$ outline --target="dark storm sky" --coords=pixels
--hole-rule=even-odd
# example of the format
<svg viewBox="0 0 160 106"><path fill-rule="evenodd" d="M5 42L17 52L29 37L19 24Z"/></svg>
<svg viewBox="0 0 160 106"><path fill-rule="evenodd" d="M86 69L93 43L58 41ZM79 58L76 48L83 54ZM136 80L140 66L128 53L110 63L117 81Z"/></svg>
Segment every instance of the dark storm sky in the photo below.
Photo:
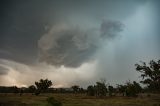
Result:
<svg viewBox="0 0 160 106"><path fill-rule="evenodd" d="M55 82L55 86L68 86L76 83L84 86L97 80L104 78L109 82L114 84L117 83L122 83L127 80L138 80L138 75L134 68L134 64L140 61L148 61L152 59L159 59L160 55L160 29L160 2L157 0L86 0L52 0L16 0L12 1L6 0L1 0L0 3L0 85L12 85L16 84L20 86L24 85L28 85L34 82L26 80L29 78L37 81L40 78L49 78ZM19 76L21 76L25 79L20 80Z"/></svg>

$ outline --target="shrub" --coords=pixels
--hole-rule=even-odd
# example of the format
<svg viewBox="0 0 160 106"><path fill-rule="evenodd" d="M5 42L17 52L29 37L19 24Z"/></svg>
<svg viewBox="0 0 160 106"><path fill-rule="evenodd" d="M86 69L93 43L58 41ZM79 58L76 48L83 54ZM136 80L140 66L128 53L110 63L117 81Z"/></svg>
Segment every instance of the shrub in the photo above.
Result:
<svg viewBox="0 0 160 106"><path fill-rule="evenodd" d="M54 99L56 98L53 97L48 97L47 100L49 106L62 106L62 103L59 101Z"/></svg>
<svg viewBox="0 0 160 106"><path fill-rule="evenodd" d="M141 86L139 85L140 84L134 81L132 82L134 83L128 82L127 82L126 95L127 96L138 96L136 95L142 91L142 90Z"/></svg>
<svg viewBox="0 0 160 106"><path fill-rule="evenodd" d="M134 86L134 85L131 84L127 86L126 91L126 96L130 96L134 97L137 96L136 90Z"/></svg>
<svg viewBox="0 0 160 106"><path fill-rule="evenodd" d="M109 96L113 96L112 95L114 91L114 90L113 86L108 86L109 94Z"/></svg>
<svg viewBox="0 0 160 106"><path fill-rule="evenodd" d="M38 90L37 91L36 89L35 94L37 97L40 93L40 91Z"/></svg>

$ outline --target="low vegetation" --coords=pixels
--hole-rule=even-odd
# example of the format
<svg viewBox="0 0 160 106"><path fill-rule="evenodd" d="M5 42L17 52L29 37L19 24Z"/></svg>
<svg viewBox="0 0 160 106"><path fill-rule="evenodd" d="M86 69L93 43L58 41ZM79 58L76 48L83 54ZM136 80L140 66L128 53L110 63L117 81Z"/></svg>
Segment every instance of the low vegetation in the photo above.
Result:
<svg viewBox="0 0 160 106"><path fill-rule="evenodd" d="M48 93L42 94L41 94L38 96L26 93L21 96L13 94L0 94L0 106L56 106L56 105L52 105L52 103L54 104L55 102L55 100L61 103L62 105L63 106L160 106L160 95L156 94L139 94L139 96L135 98L136 97L129 97L115 96L109 97L107 96L103 98L98 98L94 96L88 96L84 94L76 94L76 95L72 93L52 93L46 94ZM54 99L51 98L52 96ZM48 100L49 97L50 99Z"/></svg>
<svg viewBox="0 0 160 106"><path fill-rule="evenodd" d="M48 104L46 105L51 106L62 106L62 103L54 98L55 97L49 97L46 99Z"/></svg>

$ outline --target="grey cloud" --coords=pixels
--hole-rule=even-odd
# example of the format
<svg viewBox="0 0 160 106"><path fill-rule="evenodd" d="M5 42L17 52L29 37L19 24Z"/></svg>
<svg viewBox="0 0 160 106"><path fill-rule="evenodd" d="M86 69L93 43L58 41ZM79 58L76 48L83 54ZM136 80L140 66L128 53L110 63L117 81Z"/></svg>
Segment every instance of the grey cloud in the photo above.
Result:
<svg viewBox="0 0 160 106"><path fill-rule="evenodd" d="M103 23L101 25L101 30L100 28L101 32L101 35L102 37L111 38L115 37L117 34L117 32L121 32L122 31L124 26L121 22L117 21L103 21Z"/></svg>
<svg viewBox="0 0 160 106"><path fill-rule="evenodd" d="M13 55L9 55L4 53L0 53L0 58L12 60L30 65L34 65L36 63L38 51L37 45L37 41L46 31L45 29L60 22L76 21L78 25L81 24L85 24L84 21L87 24L93 20L95 23L104 18L111 19L116 17L116 19L120 20L125 18L129 16L135 12L136 8L137 8L142 5L145 4L146 0L121 0L123 1L105 0L98 1L96 0L91 1L89 0L80 0L82 1L76 0L71 0L67 1L63 0L57 0L53 1L47 0L24 1L24 0L21 1L17 0L13 1L5 0L6 1L1 1L0 6L0 15L1 13L0 22L1 20L0 29L0 49L3 50L7 51ZM84 44L82 42L79 46L78 43L81 41L77 41L77 46L82 49L84 49L88 47L88 43ZM82 38L73 38L76 40L82 40L86 38L84 37L80 37ZM89 41L93 42L93 37L89 37L92 39ZM111 30L113 28L109 27L111 28L107 30ZM82 46L82 44L84 45L86 46ZM91 32L93 31L88 31Z"/></svg>
<svg viewBox="0 0 160 106"><path fill-rule="evenodd" d="M37 80L43 76L40 75L52 76L48 78L55 79L52 81L58 82L59 78L63 78L63 81L72 78L73 82L78 82L75 84L89 85L85 83L90 80L95 80L96 78L88 78L85 82L83 77L77 79L77 76L82 76L86 75L88 77L93 73L97 78L97 79L105 77L111 82L116 82L115 80L119 81L118 83L129 78L136 78L134 75L134 65L137 61L146 59L146 57L154 57L156 60L160 53L159 44L160 46L159 15L159 0L111 0L48 0L23 1L17 0L12 1L6 0L0 0L0 22L1 20L0 29L0 59L6 59L5 63L7 66L20 74L24 77L27 77L24 83L29 82L28 79L32 79ZM124 38L120 39L115 39L113 43L108 41L115 37L123 29L123 25L119 22L115 21L103 21L102 25L99 22L103 19L108 19L119 20L125 23L125 29L136 29L136 26L143 27L143 25L135 21L142 18L138 17L132 21L133 26L129 26L124 22L135 15L137 11L141 10L148 3L153 1L153 7L147 7L147 15L151 8L156 9L151 11L152 15L148 17L153 16L156 18L152 18L152 22L155 22L155 28L150 38L144 42L147 36L142 34L139 34L140 39L138 39L137 34L135 30L123 33ZM58 66L62 65L74 68L73 72L77 72L76 67L86 65L82 63L91 62L95 58L99 62L95 65L93 61L94 68L83 68L79 71L85 74L79 75L71 74L70 68L62 75ZM62 23L68 23L72 24L73 23L82 27L78 28L75 28L69 25L65 28L60 27L58 32L58 26L55 24ZM41 61L48 63L46 66L41 65L44 63L37 63L37 59L39 56ZM58 67L58 68L47 69L49 63L51 64ZM58 70L60 74L56 78L56 71L53 70ZM89 25L97 28L86 29ZM29 67L38 67L37 71ZM15 80L20 81L19 77L15 76ZM5 77L1 82L6 82L8 84ZM51 75L47 70L54 72ZM149 19L146 15L144 19ZM145 32L150 31L145 28ZM14 74L9 76L14 78ZM97 71L90 72L90 70L95 70ZM25 73L31 72L31 74L27 74ZM50 29L52 25L54 28ZM151 45L150 40L153 46L148 46ZM38 46L36 45L38 40ZM37 72L39 74L33 74ZM8 77L10 73L6 75ZM67 72L69 76L66 76Z"/></svg>
<svg viewBox="0 0 160 106"><path fill-rule="evenodd" d="M118 21L103 21L100 27L101 28L94 29L82 30L82 29L77 27L77 28L72 27L69 25L61 25L53 27L48 33L41 37L41 38L38 43L40 54L40 61L47 62L45 63L51 64L55 66L59 66L63 65L67 67L78 67L83 64L83 63L88 62L94 59L93 55L94 55L99 48L101 48L102 44L102 43L111 38L114 38L117 34L118 36L117 32L120 32L122 29L123 24Z"/></svg>
<svg viewBox="0 0 160 106"><path fill-rule="evenodd" d="M0 75L6 75L7 74L9 70L6 68L2 66L0 66Z"/></svg>

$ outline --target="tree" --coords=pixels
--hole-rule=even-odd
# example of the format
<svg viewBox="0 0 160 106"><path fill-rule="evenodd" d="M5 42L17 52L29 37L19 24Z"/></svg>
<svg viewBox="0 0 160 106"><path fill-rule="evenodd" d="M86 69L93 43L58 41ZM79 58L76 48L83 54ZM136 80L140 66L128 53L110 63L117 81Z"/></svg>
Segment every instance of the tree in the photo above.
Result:
<svg viewBox="0 0 160 106"><path fill-rule="evenodd" d="M46 79L45 80L41 79L40 78L39 82L35 82L35 84L37 89L35 94L38 95L42 92L43 92L51 86L52 86L52 82L50 80Z"/></svg>
<svg viewBox="0 0 160 106"><path fill-rule="evenodd" d="M13 90L16 95L19 91L18 87L17 86L13 86Z"/></svg>
<svg viewBox="0 0 160 106"><path fill-rule="evenodd" d="M79 88L79 92L81 93L85 93L85 90L83 88Z"/></svg>
<svg viewBox="0 0 160 106"><path fill-rule="evenodd" d="M37 88L33 85L32 85L28 87L29 92L33 94L34 92L35 94L36 89Z"/></svg>
<svg viewBox="0 0 160 106"><path fill-rule="evenodd" d="M94 86L95 90L95 95L99 97L106 96L107 90L106 86L104 82L96 82L96 85Z"/></svg>
<svg viewBox="0 0 160 106"><path fill-rule="evenodd" d="M133 81L133 84L135 88L136 92L137 93L138 93L142 92L142 88L139 83L138 83L135 81Z"/></svg>
<svg viewBox="0 0 160 106"><path fill-rule="evenodd" d="M128 81L128 83L127 81L125 85L117 85L118 92L123 94L124 97L125 95L128 96L138 96L136 95L142 91L142 89L140 85L138 85L140 84L135 81L132 82Z"/></svg>
<svg viewBox="0 0 160 106"><path fill-rule="evenodd" d="M94 86L91 85L87 87L87 95L91 96L95 96L95 90Z"/></svg>
<svg viewBox="0 0 160 106"><path fill-rule="evenodd" d="M22 87L21 89L20 87L19 95L22 96L23 92L24 92Z"/></svg>
<svg viewBox="0 0 160 106"><path fill-rule="evenodd" d="M109 96L113 96L112 95L114 91L114 90L113 86L108 86Z"/></svg>
<svg viewBox="0 0 160 106"><path fill-rule="evenodd" d="M127 87L126 85L117 85L118 92L121 93L122 93L123 96L125 96L125 91Z"/></svg>
<svg viewBox="0 0 160 106"><path fill-rule="evenodd" d="M79 90L79 86L77 85L75 85L71 87L73 89L74 93L77 93Z"/></svg>
<svg viewBox="0 0 160 106"><path fill-rule="evenodd" d="M143 61L141 65L137 64L135 64L136 68L136 71L139 71L141 74L142 79L141 83L146 84L149 89L153 91L153 90L156 91L160 91L160 60L158 61L151 60L148 65L144 62Z"/></svg>
<svg viewBox="0 0 160 106"><path fill-rule="evenodd" d="M133 81L133 83L129 82L126 83L126 87L125 92L126 92L126 96L133 96L133 97L137 96L137 94L141 92L141 87L137 82Z"/></svg>

